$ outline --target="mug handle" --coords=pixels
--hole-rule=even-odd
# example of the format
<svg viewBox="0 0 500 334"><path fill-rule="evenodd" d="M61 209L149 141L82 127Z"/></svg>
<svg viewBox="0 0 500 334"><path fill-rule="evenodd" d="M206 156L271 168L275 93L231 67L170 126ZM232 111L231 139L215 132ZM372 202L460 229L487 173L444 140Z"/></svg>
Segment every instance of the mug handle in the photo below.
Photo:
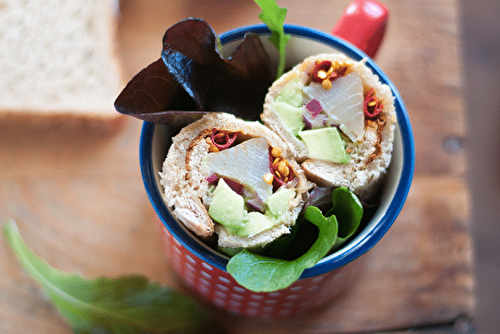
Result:
<svg viewBox="0 0 500 334"><path fill-rule="evenodd" d="M373 58L377 52L384 35L389 15L388 9L378 1L374 0L353 0L347 7L339 20L330 33L347 41L366 53L369 57Z"/></svg>

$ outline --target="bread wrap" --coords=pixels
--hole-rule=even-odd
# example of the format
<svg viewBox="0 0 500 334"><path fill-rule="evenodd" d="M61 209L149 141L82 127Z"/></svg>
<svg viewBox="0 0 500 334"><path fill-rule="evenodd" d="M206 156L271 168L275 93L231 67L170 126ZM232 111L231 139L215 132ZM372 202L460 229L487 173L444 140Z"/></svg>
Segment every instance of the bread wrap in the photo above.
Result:
<svg viewBox="0 0 500 334"><path fill-rule="evenodd" d="M368 68L363 60L356 62L342 54L320 54L306 59L274 82L265 98L264 111L261 118L265 124L279 135L287 144L288 148L302 167L308 179L320 186L329 187L346 186L364 201L373 198L390 163L396 118L393 95L389 86L381 83L378 77ZM312 156L303 139L312 134L306 130L318 130L324 128L336 128L344 146L341 150L345 151L345 159L335 157L329 160ZM328 144L324 142L317 145L310 144L311 151L319 147L325 148ZM372 106L365 113L364 108L370 101ZM302 116L302 126L296 118ZM329 134L335 130L327 130Z"/></svg>
<svg viewBox="0 0 500 334"><path fill-rule="evenodd" d="M290 227L294 225L307 197L308 183L302 170L292 157L282 139L261 123L244 121L229 114L221 113L209 113L199 120L185 127L174 137L160 174L165 191L164 198L174 217L198 236L205 239L217 234L219 247L250 248L263 246L280 236L290 232ZM224 188L226 192L222 198L232 198L236 194L227 191L228 185L244 199L243 225L236 228L225 221L221 223L212 218L216 214L220 216L220 205L213 204L220 199ZM286 163L289 180L279 187L275 180L262 183L265 175L276 171L270 167L277 158ZM226 138L237 139L227 148L220 149L213 143L219 133L228 134ZM282 190L279 195L287 194L286 209L281 201L278 209L271 210L270 197ZM228 214L234 214L234 208L241 200L235 197L237 200L228 200L227 206ZM247 228L247 223L256 217L258 218L257 228ZM262 230L262 221L272 224ZM235 168L241 168L238 172L234 173ZM272 187L270 194L268 186Z"/></svg>

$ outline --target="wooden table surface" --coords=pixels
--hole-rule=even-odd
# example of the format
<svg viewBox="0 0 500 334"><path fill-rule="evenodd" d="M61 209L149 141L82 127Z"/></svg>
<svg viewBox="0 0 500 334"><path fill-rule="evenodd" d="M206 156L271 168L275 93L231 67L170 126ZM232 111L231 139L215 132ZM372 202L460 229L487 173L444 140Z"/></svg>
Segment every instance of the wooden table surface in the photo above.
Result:
<svg viewBox="0 0 500 334"><path fill-rule="evenodd" d="M465 178L465 153L462 145L466 136L460 51L461 35L457 0L384 0L391 14L385 39L376 60L397 87L405 102L413 127L416 150L415 177L405 206L391 229L373 249L365 255L365 265L351 290L314 315L272 322L233 318L219 312L214 314L225 319L230 333L316 333L389 331L413 328L458 328L463 331L469 329L474 315L474 284L469 213L469 193ZM10 217L15 219L26 242L36 253L58 269L80 273L89 278L136 273L145 275L153 280L175 288L179 285L163 255L154 220L155 214L143 189L138 160L138 146L141 121L127 118L122 127L108 134L74 133L61 127L23 132L23 123L0 130L0 225ZM251 0L123 0L119 24L118 49L126 81L158 57L165 28L186 17L203 17L219 33L241 25L259 23L257 6ZM4 239L0 237L0 332L5 334L24 333L71 333L71 329L36 283L22 269ZM351 0L282 0L277 3L288 8L287 23L305 25L328 32Z"/></svg>

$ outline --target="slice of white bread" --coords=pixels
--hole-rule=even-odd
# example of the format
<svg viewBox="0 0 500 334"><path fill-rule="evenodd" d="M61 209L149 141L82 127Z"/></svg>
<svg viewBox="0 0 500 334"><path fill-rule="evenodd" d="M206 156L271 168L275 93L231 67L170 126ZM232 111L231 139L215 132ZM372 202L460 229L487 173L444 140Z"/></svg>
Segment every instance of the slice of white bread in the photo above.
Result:
<svg viewBox="0 0 500 334"><path fill-rule="evenodd" d="M261 117L264 123L279 135L286 142L298 161L302 162L301 166L309 180L320 186L328 187L333 186L342 186L347 187L363 200L370 200L375 194L390 163L392 150L396 117L394 103L394 97L389 86L381 83L378 77L366 66L364 61L355 62L341 53L336 54L321 54L307 58L272 84L265 100L264 111ZM310 74L317 61L330 60L334 64L349 64L349 71L354 71L360 76L363 86L364 96L373 88L376 96L383 102L383 109L377 121L365 119L365 133L362 139L354 143L347 141L346 149L350 156L350 162L346 164L335 163L314 159L309 159L307 155L307 149L304 143L292 134L273 110L273 105L277 97L289 81L299 78L299 85L306 85L310 80Z"/></svg>
<svg viewBox="0 0 500 334"><path fill-rule="evenodd" d="M0 122L34 127L51 125L75 127L82 125L86 128L96 128L104 131L112 129L121 122L122 117L114 108L114 100L119 92L122 80L119 62L115 53L115 38L118 10L116 1L108 0L94 0L82 2L59 0L7 0L0 3L0 20L2 28L0 35L0 66L2 75L0 77Z"/></svg>
<svg viewBox="0 0 500 334"><path fill-rule="evenodd" d="M300 167L291 157L283 141L269 129L260 123L244 121L229 114L221 113L209 113L199 120L185 127L174 138L163 165L163 169L161 173L161 183L165 189L164 198L174 217L201 238L208 238L217 232L218 238L218 245L222 247L239 248L259 247L268 243L284 234L290 233L290 226L294 224L305 202L309 185ZM272 148L279 147L282 152L281 156L286 159L294 171L296 178L294 188L296 195L290 202L285 218L272 228L252 236L244 237L229 234L223 226L213 221L208 214L208 207L205 203L209 192L209 183L207 179L212 173L204 162L208 154L211 146L207 139L214 128L220 131L239 132L238 138L264 138Z"/></svg>

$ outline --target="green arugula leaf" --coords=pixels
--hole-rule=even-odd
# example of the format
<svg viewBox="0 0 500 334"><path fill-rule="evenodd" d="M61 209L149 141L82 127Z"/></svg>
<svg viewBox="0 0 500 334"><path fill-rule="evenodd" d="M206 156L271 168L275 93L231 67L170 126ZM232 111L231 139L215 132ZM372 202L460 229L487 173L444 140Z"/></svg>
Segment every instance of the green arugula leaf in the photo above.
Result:
<svg viewBox="0 0 500 334"><path fill-rule="evenodd" d="M228 262L227 270L239 284L252 291L259 292L271 292L286 288L296 281L305 269L312 267L332 250L337 249L358 229L363 213L363 208L358 198L346 188L338 188L333 191L332 196L333 207L328 212L328 217L324 216L320 209L314 206L308 206L304 212L304 218L318 227L319 232L316 240L306 253L294 260L286 260L273 258L244 250L232 257Z"/></svg>
<svg viewBox="0 0 500 334"><path fill-rule="evenodd" d="M284 33L284 23L287 12L287 9L278 6L275 0L253 0L260 7L262 11L259 15L259 19L268 27L271 32L270 42L275 46L279 53L280 58L279 60L277 72L277 79L284 73L286 57L285 50L287 44L290 37L290 35Z"/></svg>
<svg viewBox="0 0 500 334"><path fill-rule="evenodd" d="M179 333L205 333L210 326L217 326L208 315L194 301L179 293L152 282L140 275L123 276L113 279L102 277L93 280L89 280L75 274L68 274L57 270L35 255L24 242L14 221L10 221L3 227L3 231L10 245L27 272L45 289L56 306L72 325L74 332L78 334L103 333Z"/></svg>
<svg viewBox="0 0 500 334"><path fill-rule="evenodd" d="M298 279L304 270L315 265L318 261L326 255L332 246L336 238L338 226L335 216L325 218L317 207L310 206L305 211L305 218L318 227L319 231L318 238L308 251L297 259L291 261L276 259L253 253L247 250L244 250L231 258L228 263L227 270L235 279L238 283L250 290L257 292L271 292L286 288Z"/></svg>
<svg viewBox="0 0 500 334"><path fill-rule="evenodd" d="M327 216L335 215L339 223L338 237L332 249L333 250L339 249L356 231L358 229L364 213L362 204L356 195L347 188L343 187L335 189L332 193L332 202L333 206L327 212Z"/></svg>

